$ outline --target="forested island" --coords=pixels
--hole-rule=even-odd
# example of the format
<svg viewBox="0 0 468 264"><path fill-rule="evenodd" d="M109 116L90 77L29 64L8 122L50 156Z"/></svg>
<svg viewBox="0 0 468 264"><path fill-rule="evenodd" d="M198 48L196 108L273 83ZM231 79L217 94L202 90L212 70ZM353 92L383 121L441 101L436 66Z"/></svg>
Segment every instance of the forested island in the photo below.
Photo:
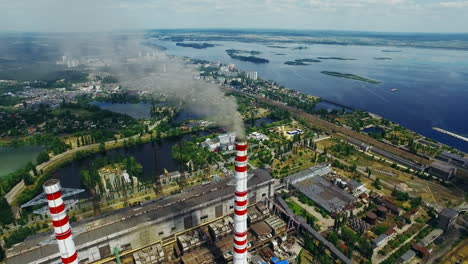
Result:
<svg viewBox="0 0 468 264"><path fill-rule="evenodd" d="M350 58L334 57L319 57L316 59L323 60L340 60L344 61L349 60L355 60L357 59Z"/></svg>
<svg viewBox="0 0 468 264"><path fill-rule="evenodd" d="M179 42L175 44L178 46L185 47L189 47L197 49L204 49L216 46L214 44L206 43L183 43Z"/></svg>
<svg viewBox="0 0 468 264"><path fill-rule="evenodd" d="M285 49L288 47L276 45L268 45L267 47L274 48Z"/></svg>
<svg viewBox="0 0 468 264"><path fill-rule="evenodd" d="M298 66L305 65L309 65L310 63L314 63L321 62L320 60L314 59L297 59L293 61L287 61L283 64L290 65L300 65Z"/></svg>
<svg viewBox="0 0 468 264"><path fill-rule="evenodd" d="M392 58L386 57L377 57L373 59L377 60L392 60Z"/></svg>
<svg viewBox="0 0 468 264"><path fill-rule="evenodd" d="M382 82L363 77L352 74L347 74L343 73L326 71L322 71L321 73L327 75L337 77L351 79L366 82L374 84L379 84Z"/></svg>
<svg viewBox="0 0 468 264"><path fill-rule="evenodd" d="M255 63L259 64L262 63L269 63L269 60L267 59L262 58L254 56L254 55L258 55L261 53L258 51L249 51L233 49L230 49L226 50L227 54L233 59ZM245 56L248 55L250 56Z"/></svg>

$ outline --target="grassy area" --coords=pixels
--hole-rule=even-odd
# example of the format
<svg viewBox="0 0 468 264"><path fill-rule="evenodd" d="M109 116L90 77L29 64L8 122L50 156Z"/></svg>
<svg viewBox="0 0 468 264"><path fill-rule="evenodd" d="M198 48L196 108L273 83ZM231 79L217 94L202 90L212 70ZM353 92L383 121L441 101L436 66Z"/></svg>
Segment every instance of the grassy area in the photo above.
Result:
<svg viewBox="0 0 468 264"><path fill-rule="evenodd" d="M289 175L305 169L311 166L315 165L314 160L316 153L310 149L298 147L296 153L293 153L286 157L282 158L284 160L275 159L272 164L272 168L275 170L274 175L278 175L280 177L288 176Z"/></svg>

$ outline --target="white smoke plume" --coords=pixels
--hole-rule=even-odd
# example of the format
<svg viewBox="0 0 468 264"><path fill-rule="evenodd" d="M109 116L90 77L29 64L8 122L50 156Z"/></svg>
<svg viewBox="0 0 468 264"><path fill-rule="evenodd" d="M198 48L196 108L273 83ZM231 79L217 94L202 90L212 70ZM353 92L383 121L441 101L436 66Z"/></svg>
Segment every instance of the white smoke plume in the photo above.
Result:
<svg viewBox="0 0 468 264"><path fill-rule="evenodd" d="M197 74L194 66L185 64L181 58L171 57L159 52L154 62L150 59L145 62L143 58L142 64L148 68L153 70L153 72L143 75L143 78L132 78L133 74L123 73L120 78L123 79L123 86L133 89L141 89L153 92L163 93L167 96L181 100L187 108L201 116L205 116L211 120L215 121L218 125L229 131L236 132L240 137L244 137L244 128L241 116L237 110L237 104L234 98L226 96L219 85L206 82L203 80L197 80L193 78Z"/></svg>
<svg viewBox="0 0 468 264"><path fill-rule="evenodd" d="M201 115L211 118L218 124L229 131L234 131L243 137L243 124L234 99L224 95L219 86L202 81L193 79L194 68L187 65L181 59L171 57L146 45L145 32L135 29L142 28L138 21L138 17L125 7L125 1L118 5L112 0L35 0L19 6L10 1L12 7L22 11L14 21L20 21L26 32L31 28L46 34L45 38L40 41L52 41L57 48L58 53L54 54L56 61L58 54L80 59L99 58L106 64L110 65L113 72L123 84L123 88L140 89L164 93L183 101L185 106ZM151 60L144 56L139 57L140 52L144 55L150 53ZM8 30L11 25L5 24L3 30ZM164 73L164 64L167 69Z"/></svg>

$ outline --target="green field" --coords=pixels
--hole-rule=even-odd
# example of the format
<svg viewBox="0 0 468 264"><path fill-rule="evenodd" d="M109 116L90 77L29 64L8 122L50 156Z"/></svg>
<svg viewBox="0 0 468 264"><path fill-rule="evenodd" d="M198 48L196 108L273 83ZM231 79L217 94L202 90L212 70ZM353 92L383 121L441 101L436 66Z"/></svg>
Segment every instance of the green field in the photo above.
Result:
<svg viewBox="0 0 468 264"><path fill-rule="evenodd" d="M351 79L366 82L374 84L380 84L381 82L379 81L370 79L352 74L341 73L337 72L323 71L320 73L327 75L337 77Z"/></svg>

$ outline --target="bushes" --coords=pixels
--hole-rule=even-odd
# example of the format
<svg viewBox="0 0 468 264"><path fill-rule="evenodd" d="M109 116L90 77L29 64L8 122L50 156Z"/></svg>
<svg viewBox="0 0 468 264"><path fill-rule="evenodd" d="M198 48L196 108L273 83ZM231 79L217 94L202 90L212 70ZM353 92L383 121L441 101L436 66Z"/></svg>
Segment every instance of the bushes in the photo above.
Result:
<svg viewBox="0 0 468 264"><path fill-rule="evenodd" d="M14 220L12 211L10 206L7 201L4 197L0 197L0 224L5 225L13 223Z"/></svg>
<svg viewBox="0 0 468 264"><path fill-rule="evenodd" d="M12 232L9 236L5 237L4 242L5 240L5 245L8 249L9 248L15 244L19 243L24 241L25 238L36 233L36 231L34 228L26 227L20 227L20 228Z"/></svg>

